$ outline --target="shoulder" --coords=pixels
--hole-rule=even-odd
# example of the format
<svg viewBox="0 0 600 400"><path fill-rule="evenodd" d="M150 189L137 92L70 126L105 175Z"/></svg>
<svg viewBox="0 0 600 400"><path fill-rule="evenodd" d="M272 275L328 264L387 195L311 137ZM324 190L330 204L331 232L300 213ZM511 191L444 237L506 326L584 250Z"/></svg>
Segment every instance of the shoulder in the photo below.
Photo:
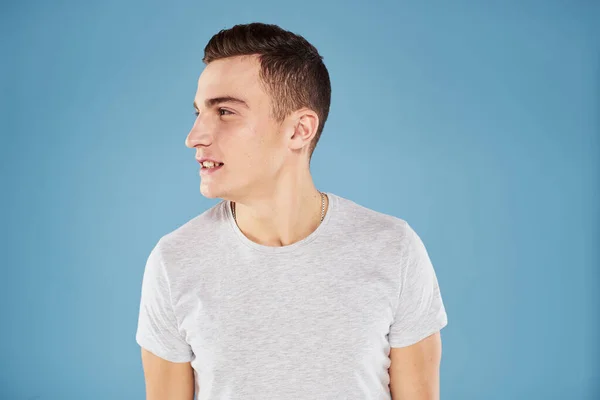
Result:
<svg viewBox="0 0 600 400"><path fill-rule="evenodd" d="M373 265L378 274L385 273L395 284L399 284L398 278L405 275L417 259L423 259L424 247L409 222L401 217L379 211L344 198L338 197L335 204L335 218L333 218L327 245L336 249L343 249L345 256L352 260L360 260L361 265Z"/></svg>
<svg viewBox="0 0 600 400"><path fill-rule="evenodd" d="M360 234L370 235L375 238L387 237L392 238L396 241L407 238L414 232L408 222L404 219L395 215L385 213L363 205L355 201L340 196L336 196L336 207L337 221L345 226L348 230L356 232Z"/></svg>
<svg viewBox="0 0 600 400"><path fill-rule="evenodd" d="M170 269L172 273L176 273L178 269L186 269L187 261L191 261L199 257L206 258L208 252L222 242L221 237L226 230L227 224L225 201L220 202L176 227L161 236L157 242L153 251L159 252L162 260L165 264L165 268Z"/></svg>
<svg viewBox="0 0 600 400"><path fill-rule="evenodd" d="M184 222L174 229L162 235L155 244L150 254L149 260L154 268L160 268L160 272L168 283L173 297L176 298L179 293L193 284L193 280L202 272L200 267L204 265L203 261L209 260L213 252L218 251L219 242L224 242L217 232L224 232L224 226L227 221L224 214L225 209L225 202L221 201L200 214Z"/></svg>

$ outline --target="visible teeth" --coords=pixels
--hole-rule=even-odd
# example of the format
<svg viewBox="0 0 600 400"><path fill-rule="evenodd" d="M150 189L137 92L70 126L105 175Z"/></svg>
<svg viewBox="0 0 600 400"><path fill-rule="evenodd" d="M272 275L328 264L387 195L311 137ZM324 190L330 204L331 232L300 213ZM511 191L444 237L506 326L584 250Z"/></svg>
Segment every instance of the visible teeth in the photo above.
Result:
<svg viewBox="0 0 600 400"><path fill-rule="evenodd" d="M203 167L207 168L211 168L222 165L222 163L216 162L217 163L210 161L204 161L202 164Z"/></svg>

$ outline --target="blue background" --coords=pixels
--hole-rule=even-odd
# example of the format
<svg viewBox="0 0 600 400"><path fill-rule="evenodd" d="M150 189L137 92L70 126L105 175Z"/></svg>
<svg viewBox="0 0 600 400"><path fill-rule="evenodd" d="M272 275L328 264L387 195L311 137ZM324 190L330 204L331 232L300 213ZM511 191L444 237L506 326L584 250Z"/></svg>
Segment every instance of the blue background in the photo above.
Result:
<svg viewBox="0 0 600 400"><path fill-rule="evenodd" d="M183 145L194 118L192 105L205 44L217 30L252 21L274 23L303 35L319 49L331 74L333 94L330 116L311 165L317 187L349 198L362 205L406 219L422 237L435 266L450 322L442 332L444 346L441 370L441 399L600 399L600 247L600 1L496 1L412 2L282 1L175 2L113 1L29 1L1 4L2 90L1 104L2 240L0 359L0 398L20 400L144 399L144 386L139 347L135 342L141 280L146 257L158 239L216 203L201 197L195 152Z"/></svg>

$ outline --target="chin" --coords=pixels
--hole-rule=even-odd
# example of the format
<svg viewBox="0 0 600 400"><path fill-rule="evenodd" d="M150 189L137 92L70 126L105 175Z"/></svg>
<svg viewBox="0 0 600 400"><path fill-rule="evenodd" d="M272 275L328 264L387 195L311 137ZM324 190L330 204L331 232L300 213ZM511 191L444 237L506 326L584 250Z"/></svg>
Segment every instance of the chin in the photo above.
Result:
<svg viewBox="0 0 600 400"><path fill-rule="evenodd" d="M210 199L219 198L221 198L223 194L220 190L216 190L218 189L212 187L208 187L204 185L200 185L200 191L203 196Z"/></svg>

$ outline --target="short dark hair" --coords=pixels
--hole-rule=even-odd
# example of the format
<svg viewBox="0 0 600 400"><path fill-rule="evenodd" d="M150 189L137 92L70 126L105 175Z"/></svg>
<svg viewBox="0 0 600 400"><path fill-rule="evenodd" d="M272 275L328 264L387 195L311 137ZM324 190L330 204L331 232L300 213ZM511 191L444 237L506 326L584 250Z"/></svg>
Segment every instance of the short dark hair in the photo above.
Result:
<svg viewBox="0 0 600 400"><path fill-rule="evenodd" d="M331 86L328 71L317 49L301 36L283 29L276 25L260 23L237 24L229 29L221 30L210 39L204 50L203 62L207 64L215 60L236 56L251 55L258 55L261 67L260 78L272 100L273 105L272 114L275 119L280 122L292 112L302 107L307 107L315 111L319 118L319 124L309 150L309 160L320 137L329 112L331 97Z"/></svg>

